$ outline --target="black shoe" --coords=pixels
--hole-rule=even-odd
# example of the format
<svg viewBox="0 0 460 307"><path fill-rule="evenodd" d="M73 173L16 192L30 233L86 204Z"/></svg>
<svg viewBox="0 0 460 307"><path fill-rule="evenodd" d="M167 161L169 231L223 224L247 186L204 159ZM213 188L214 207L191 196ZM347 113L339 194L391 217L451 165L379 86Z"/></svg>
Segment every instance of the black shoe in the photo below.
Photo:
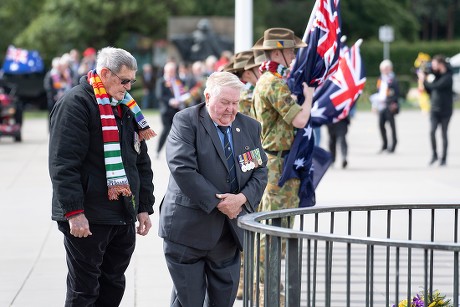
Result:
<svg viewBox="0 0 460 307"><path fill-rule="evenodd" d="M342 163L342 167L344 170L347 166L348 165L347 160L344 160Z"/></svg>
<svg viewBox="0 0 460 307"><path fill-rule="evenodd" d="M441 159L440 164L440 166L446 166L446 159Z"/></svg>
<svg viewBox="0 0 460 307"><path fill-rule="evenodd" d="M382 149L379 149L381 150L377 153L380 154L384 152L387 151L387 147L382 147Z"/></svg>
<svg viewBox="0 0 460 307"><path fill-rule="evenodd" d="M433 156L430 162L429 161L429 165L431 165L435 163L438 159L437 156Z"/></svg>

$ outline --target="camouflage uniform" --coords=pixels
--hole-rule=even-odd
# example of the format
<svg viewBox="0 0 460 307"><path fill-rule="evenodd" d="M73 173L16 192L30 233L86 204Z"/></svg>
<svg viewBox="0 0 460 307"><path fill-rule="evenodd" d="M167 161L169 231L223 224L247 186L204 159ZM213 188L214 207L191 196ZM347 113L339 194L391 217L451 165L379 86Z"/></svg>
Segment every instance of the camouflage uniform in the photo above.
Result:
<svg viewBox="0 0 460 307"><path fill-rule="evenodd" d="M267 152L268 181L258 211L269 211L281 209L297 208L299 203L298 191L300 184L300 180L296 178L290 179L281 187L277 185L282 172L284 159L282 156L282 152L290 149L294 139L294 127L292 124L293 119L301 110L301 106L297 104L296 100L292 98L291 93L285 81L269 72L265 72L259 79L254 90L253 100L256 119L260 122L262 127L261 136L263 149L267 151L278 152L277 156ZM262 235L260 244L259 275L260 282L264 283L265 277L265 236ZM282 218L282 227L287 228L293 226L286 224L287 220ZM283 255L285 251L285 243L283 240L282 245Z"/></svg>
<svg viewBox="0 0 460 307"><path fill-rule="evenodd" d="M278 155L273 155L267 152L268 160L267 164L268 172L268 182L261 203L259 207L259 211L270 211L274 210L298 207L299 202L298 191L300 183L300 179L289 179L281 188L277 185L282 172L283 162L282 152L290 149L294 139L294 128L292 124L293 119L301 110L301 106L292 98L291 93L285 81L269 72L265 72L259 79L254 90L253 102L257 120L261 122L262 128L261 134L262 140L262 146L264 150L278 152Z"/></svg>
<svg viewBox="0 0 460 307"><path fill-rule="evenodd" d="M247 82L243 90L241 91L239 103L239 112L248 116L255 118L255 112L253 107L253 103L252 98L253 100L253 94L254 86Z"/></svg>

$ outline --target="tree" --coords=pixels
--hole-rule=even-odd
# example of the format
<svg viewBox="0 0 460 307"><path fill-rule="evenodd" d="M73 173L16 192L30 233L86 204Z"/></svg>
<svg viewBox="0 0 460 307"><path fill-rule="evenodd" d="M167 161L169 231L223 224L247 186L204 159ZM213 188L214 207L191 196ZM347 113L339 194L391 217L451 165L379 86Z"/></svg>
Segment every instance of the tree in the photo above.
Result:
<svg viewBox="0 0 460 307"><path fill-rule="evenodd" d="M419 37L423 40L435 40L443 38L451 40L455 37L455 18L459 11L458 0L412 0L411 9L422 26L422 30Z"/></svg>
<svg viewBox="0 0 460 307"><path fill-rule="evenodd" d="M164 38L166 34L167 17L171 15L180 15L188 12L194 7L191 2L176 0L150 0L136 1L114 0L110 1L88 0L45 0L41 13L14 39L14 43L26 48L31 48L41 50L43 58L50 59L57 54L61 54L68 51L72 48L77 48L81 50L89 46L97 48L110 45L123 45L133 33L148 36L152 38Z"/></svg>
<svg viewBox="0 0 460 307"><path fill-rule="evenodd" d="M379 27L383 25L389 25L393 27L395 35L395 39L407 40L412 41L416 39L419 28L418 22L412 13L408 9L404 1L392 0L349 0L345 1L340 1L342 12L342 32L350 38L354 40L358 38L368 39L377 37Z"/></svg>
<svg viewBox="0 0 460 307"><path fill-rule="evenodd" d="M8 46L12 43L16 36L20 34L28 25L30 21L40 14L41 8L45 0L36 0L32 1L24 0L0 0L0 29L2 29L2 33L0 43L0 59L2 59Z"/></svg>
<svg viewBox="0 0 460 307"><path fill-rule="evenodd" d="M234 16L234 0L113 0L109 1L91 0L0 0L0 28L4 29L0 43L0 58L4 56L7 45L13 43L18 47L38 50L46 60L75 48L82 50L88 46L98 48L109 45L113 45L128 48L134 37L147 37L151 39L163 39L167 37L167 23L169 16ZM377 39L379 27L386 24L393 26L396 40L407 40L445 38L452 39L460 26L459 20L455 18L459 11L458 0L341 0L342 16L342 33L349 37L350 42L358 38ZM255 40L262 36L265 29L272 27L286 27L292 29L298 37L303 35L315 0L253 0L254 36Z"/></svg>

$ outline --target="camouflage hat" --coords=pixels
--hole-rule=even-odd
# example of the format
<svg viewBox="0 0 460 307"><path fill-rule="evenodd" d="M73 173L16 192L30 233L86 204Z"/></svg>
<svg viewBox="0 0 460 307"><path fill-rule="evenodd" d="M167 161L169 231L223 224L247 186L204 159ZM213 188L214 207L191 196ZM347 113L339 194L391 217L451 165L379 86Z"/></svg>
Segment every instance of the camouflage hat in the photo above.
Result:
<svg viewBox="0 0 460 307"><path fill-rule="evenodd" d="M235 55L232 61L231 60L232 65L229 67L223 68L226 70L224 71L235 73L244 71L245 66L249 58L253 55L253 51L249 50L250 51L245 51L237 53Z"/></svg>
<svg viewBox="0 0 460 307"><path fill-rule="evenodd" d="M252 50L273 50L278 49L299 48L308 46L300 38L296 36L292 30L285 28L271 28L264 31L263 41L258 41L252 48Z"/></svg>
<svg viewBox="0 0 460 307"><path fill-rule="evenodd" d="M249 70L253 68L258 67L265 61L266 61L266 58L263 50L253 50L253 54L248 60L245 66L244 67L245 70ZM263 37L262 37L255 43L257 44L259 43L260 44L263 39Z"/></svg>

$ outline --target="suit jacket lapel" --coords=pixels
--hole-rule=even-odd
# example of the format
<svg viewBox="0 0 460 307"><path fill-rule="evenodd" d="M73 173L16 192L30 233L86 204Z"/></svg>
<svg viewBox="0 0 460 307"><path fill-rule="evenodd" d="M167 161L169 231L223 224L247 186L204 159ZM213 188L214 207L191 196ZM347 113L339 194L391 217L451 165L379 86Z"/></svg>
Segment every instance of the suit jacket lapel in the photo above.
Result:
<svg viewBox="0 0 460 307"><path fill-rule="evenodd" d="M241 135L241 125L238 114L237 115L232 125L232 129L233 149L233 153L235 161L235 165L237 177L238 185L241 181L241 175L242 173L240 165L238 160L238 156L237 151L238 153L242 147L243 149L243 141L244 141Z"/></svg>
<svg viewBox="0 0 460 307"><path fill-rule="evenodd" d="M207 111L205 104L204 103L200 111L200 119L201 123L207 132L211 139L223 163L227 169L228 172L228 168L226 159L222 144L219 137L215 126Z"/></svg>

